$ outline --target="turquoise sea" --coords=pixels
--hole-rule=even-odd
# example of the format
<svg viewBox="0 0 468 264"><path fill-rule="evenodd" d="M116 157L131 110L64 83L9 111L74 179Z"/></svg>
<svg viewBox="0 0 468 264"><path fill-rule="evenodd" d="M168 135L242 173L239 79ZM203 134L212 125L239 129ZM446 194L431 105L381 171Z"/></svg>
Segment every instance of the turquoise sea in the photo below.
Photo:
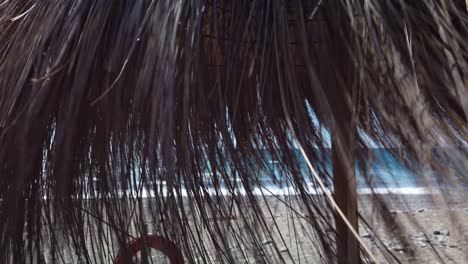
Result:
<svg viewBox="0 0 468 264"><path fill-rule="evenodd" d="M364 167L356 160L356 176L358 192L364 194L374 192L380 193L427 194L433 188L451 190L451 186L447 184L443 177L432 171L422 164L413 164L414 171L410 170L400 159L392 155L391 151L381 148L375 148L370 150L369 156ZM215 177L208 166L203 171L203 191L196 195L217 194L231 195L233 191L240 195L248 193L244 188L245 181L249 181L250 192L256 195L274 195L293 194L297 191L293 186L298 179L293 179L291 174L284 169L280 161L273 158L266 150L262 158L264 166L252 165L257 166L257 170L252 170L242 178L240 174L233 171L234 165L226 166L230 183L222 180L220 175ZM311 195L323 193L324 189L320 188L300 152L297 148L295 154L295 164L301 175L301 183ZM325 171L316 171L328 190L333 190L331 156L329 149L313 162ZM165 180L161 180L152 187L142 189L133 187L126 192L134 193L138 190L142 191L141 196L152 197L156 195L153 190L158 190L159 195L167 195L168 191ZM462 171L458 168L457 174L462 176L458 181L463 187L468 188L466 171ZM178 193L184 196L189 195L183 186ZM438 155L436 149L433 154Z"/></svg>
<svg viewBox="0 0 468 264"><path fill-rule="evenodd" d="M416 193L425 193L427 187L444 187L446 183L441 176L431 170L423 164L419 164L413 163L412 170L388 150L381 148L374 148L368 153L371 158L367 160L365 166L356 161L356 169L357 187L364 193L372 188L385 192ZM257 170L257 175L248 175L254 187L256 183L261 188L266 188L275 193L290 189L294 181L291 175L282 167L280 162L271 157L269 153L265 151L265 166ZM309 188L313 192L319 190L318 186L306 162L297 148L295 159L302 176L302 180ZM333 189L333 184L330 175L332 175L332 170L330 148L319 157L320 161L316 161L312 163L320 162L320 167L325 168L325 172L318 172L322 180L328 188ZM212 175L210 171L206 169L205 180L208 188L214 188L213 184L211 180ZM237 181L241 182L242 180L239 176L233 175ZM433 154L437 155L438 150L433 150ZM220 186L221 188L225 185L221 182Z"/></svg>

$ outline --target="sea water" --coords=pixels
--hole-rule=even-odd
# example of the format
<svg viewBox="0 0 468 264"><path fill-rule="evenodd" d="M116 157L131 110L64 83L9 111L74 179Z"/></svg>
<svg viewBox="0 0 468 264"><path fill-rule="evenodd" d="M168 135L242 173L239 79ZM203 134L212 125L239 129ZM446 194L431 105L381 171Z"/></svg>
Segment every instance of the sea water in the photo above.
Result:
<svg viewBox="0 0 468 264"><path fill-rule="evenodd" d="M362 194L375 193L416 194L426 194L432 191L429 187L441 187L441 177L423 166L416 166L418 173L409 169L403 162L389 151L381 148L370 149L370 159L366 159L366 166L360 166L356 160L356 177L358 193ZM229 185L221 180L215 187L213 180L213 174L208 165L203 174L203 191L196 194L198 195L214 194L230 195L246 195L248 191L244 189L245 180L249 180L250 194L268 196L293 194L297 193L297 189L293 187L297 180L281 166L281 162L273 158L266 150L264 154L264 165L259 167L252 175L248 175L248 179L242 179L238 173L233 172L233 167L226 166L231 178ZM312 161L316 165L326 171L316 172L326 188L320 185L298 149L294 150L296 163L301 175L300 181L310 195L333 191L332 169L330 149L321 154L320 161ZM195 194L189 194L185 188L177 188L178 192L168 190L165 180L157 182L158 195L166 196L170 192L185 196L192 196ZM138 188L132 187L130 191L126 191L126 195L137 195L141 197L155 197L155 193L149 188Z"/></svg>
<svg viewBox="0 0 468 264"><path fill-rule="evenodd" d="M436 176L432 175L430 171L425 171L419 175L413 172L401 161L390 152L384 149L376 148L371 150L372 160L365 165L365 172L357 164L355 173L357 182L358 193L362 194L375 193L416 194L426 194L431 191L427 188L429 182L433 182L437 180ZM255 195L262 195L266 196L295 194L298 191L293 187L294 181L290 173L282 169L280 161L276 160L266 151L264 154L265 165L257 170L255 175L249 175L250 186L253 187L249 192ZM309 167L297 148L295 151L295 158L302 178L301 182L310 195L321 194L326 191L333 192L331 156L329 148L321 157L321 168L325 168L325 172L317 173L325 185L325 189L321 188ZM227 184L221 181L215 188L212 180L213 175L209 168L203 173L204 179L204 193L212 195L217 194L228 195L232 195L233 188L227 188ZM243 181L237 173L231 173L232 180L229 186L236 185L234 192L238 195L246 195L247 193L243 186ZM142 196L153 196L151 191L144 191ZM183 187L180 194L184 196L189 195ZM167 189L165 186L161 189L166 196Z"/></svg>
<svg viewBox="0 0 468 264"><path fill-rule="evenodd" d="M383 193L425 194L429 192L427 188L429 182L433 182L438 179L431 171L427 170L419 174L413 172L399 159L390 152L381 148L375 148L371 150L370 156L373 158L363 166L359 166L357 161L355 173L356 177L358 192L363 194L372 192ZM276 194L283 194L293 192L291 176L286 172L282 170L279 162L266 153L268 167L260 171L259 188L267 189L265 193ZM295 157L305 184L310 193L315 194L322 193L323 191L318 184L311 170L298 149L295 152ZM331 178L332 172L331 152L329 148L322 154L320 167L325 169L325 172L316 172L330 192L333 188L333 182ZM254 191L259 191L255 188Z"/></svg>

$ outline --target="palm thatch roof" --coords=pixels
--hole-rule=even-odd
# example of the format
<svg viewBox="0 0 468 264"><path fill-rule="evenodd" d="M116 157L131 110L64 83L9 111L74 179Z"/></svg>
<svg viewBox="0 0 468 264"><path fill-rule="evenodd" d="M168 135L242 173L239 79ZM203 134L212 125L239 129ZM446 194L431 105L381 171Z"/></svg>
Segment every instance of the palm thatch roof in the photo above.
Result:
<svg viewBox="0 0 468 264"><path fill-rule="evenodd" d="M52 262L61 263L60 249L64 244L85 263L101 263L113 249L112 245L124 246L130 237L145 234L144 219L150 218L160 226L160 233L180 246L188 263L209 260L207 248L214 247L219 263L243 262L248 256L236 261L231 249L234 245L251 247L258 253L253 258L262 263L271 263L271 256L262 253L261 243L271 232L262 209L262 196L254 192L261 185L258 170L266 166L266 152L276 159L300 204L309 216L307 224L323 263L336 262L335 237L333 220L334 208L327 196L311 194L299 165L296 150L299 146L319 176L308 180L330 182L331 176L321 158L330 143L323 131L331 134L343 161L349 159L349 144L354 145L358 167L370 182L365 168L371 146L385 147L418 174L422 164L438 172L444 181L456 186L467 180L468 54L468 15L465 1L442 0L426 1L337 0L327 1L218 1L214 0L58 1L6 1L0 2L0 224L0 263L42 262L46 250ZM228 218L236 212L244 232ZM385 202L373 193L380 202L382 216L388 214ZM210 192L205 180L208 167L210 172L208 179L216 193ZM433 147L441 147L436 155L431 155ZM371 261L364 251L362 261ZM145 194L151 194L152 199L143 199ZM277 230L280 234L293 231ZM212 216L223 220L211 221Z"/></svg>

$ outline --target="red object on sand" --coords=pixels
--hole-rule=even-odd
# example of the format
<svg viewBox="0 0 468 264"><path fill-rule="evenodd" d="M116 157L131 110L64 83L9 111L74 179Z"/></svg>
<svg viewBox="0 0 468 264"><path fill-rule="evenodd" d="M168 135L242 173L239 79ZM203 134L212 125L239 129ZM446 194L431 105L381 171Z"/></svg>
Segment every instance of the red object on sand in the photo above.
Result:
<svg viewBox="0 0 468 264"><path fill-rule="evenodd" d="M131 241L127 244L126 251L129 255L129 256L134 257L138 252L142 250L144 244L149 247L157 250L161 252L169 258L171 264L183 264L184 262L183 254L174 242L160 236L152 234L148 234L146 237L146 243L143 242L143 238L137 238ZM125 262L125 259L122 255L122 249L118 255L115 261L116 264L130 264Z"/></svg>

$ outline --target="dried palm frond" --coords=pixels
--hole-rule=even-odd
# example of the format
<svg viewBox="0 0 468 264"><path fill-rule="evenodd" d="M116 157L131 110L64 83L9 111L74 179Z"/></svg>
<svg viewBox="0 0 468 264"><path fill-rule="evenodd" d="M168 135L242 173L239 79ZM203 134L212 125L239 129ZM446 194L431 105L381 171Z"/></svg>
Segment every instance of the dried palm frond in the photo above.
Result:
<svg viewBox="0 0 468 264"><path fill-rule="evenodd" d="M318 181L300 167L301 154L308 158L324 184L330 184L332 176L325 161L332 135L334 150L343 162L343 178L353 174L354 157L358 160L357 167L370 183L372 177L366 173L369 149L374 145L386 148L418 175L427 168L437 172L446 184L460 186L467 180L468 54L468 15L465 2L449 0L419 1L348 0L344 1L185 1L177 0L93 1L11 0L0 3L0 224L0 263L58 263L81 261L85 263L110 263L129 240L152 231L173 241L181 248L188 263L237 263L255 260L261 263L296 261L300 251L316 251L316 261L336 263L336 240L334 218L335 208L326 196L312 194L324 192L315 184L311 187L307 183ZM267 156L276 160L291 195L286 198L272 196L261 180L266 170L270 175ZM291 230L278 228L272 200L280 201L290 209ZM291 240L306 239L312 241L312 248L281 253L287 235ZM389 213L386 201L373 192L381 207L379 211L385 218ZM273 250L268 253L263 244L272 240ZM421 175L427 186L438 190L437 186ZM389 262L397 260L382 249ZM371 261L363 251L363 261ZM298 155L298 145L304 152Z"/></svg>

